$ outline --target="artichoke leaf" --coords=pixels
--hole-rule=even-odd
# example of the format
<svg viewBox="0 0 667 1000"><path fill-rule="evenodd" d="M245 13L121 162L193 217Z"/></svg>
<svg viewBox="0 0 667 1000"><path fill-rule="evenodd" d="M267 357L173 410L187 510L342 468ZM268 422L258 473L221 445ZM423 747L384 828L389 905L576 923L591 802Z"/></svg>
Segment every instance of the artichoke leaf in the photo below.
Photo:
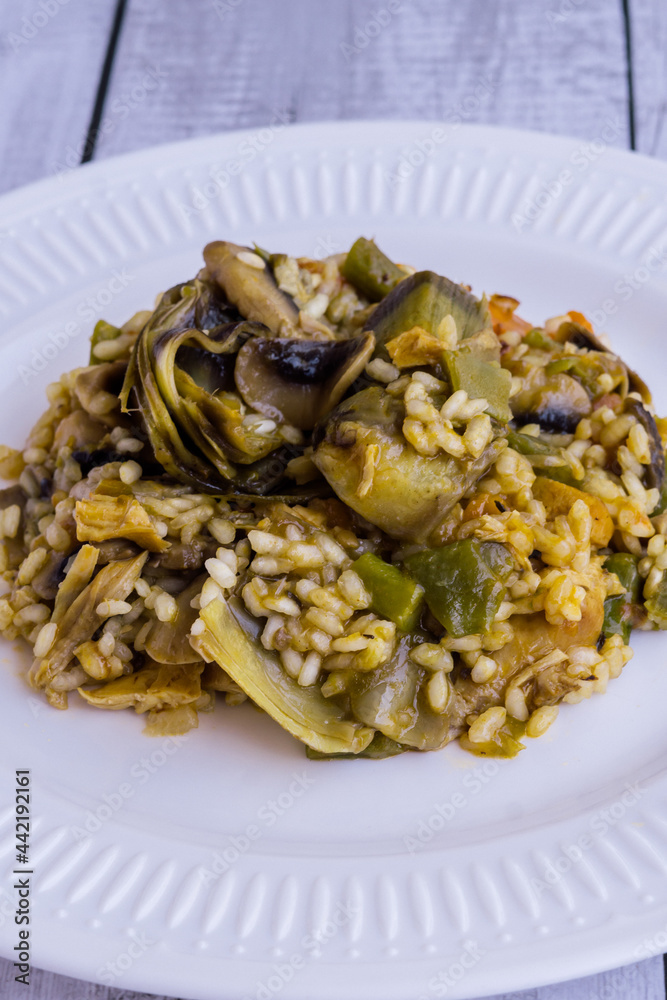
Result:
<svg viewBox="0 0 667 1000"><path fill-rule="evenodd" d="M170 543L160 536L151 517L140 503L133 496L121 495L114 497L105 495L94 495L88 499L78 500L75 507L75 517L78 541L102 542L109 539L124 538L136 542L150 552L164 552L170 547Z"/></svg>
<svg viewBox="0 0 667 1000"><path fill-rule="evenodd" d="M166 708L174 708L193 704L201 695L201 686L200 677L205 665L201 662L178 665L154 664L149 663L137 672L110 681L94 689L79 688L78 692L90 705L107 709L120 710L133 707L139 714Z"/></svg>
<svg viewBox="0 0 667 1000"><path fill-rule="evenodd" d="M276 655L263 649L253 632L257 632L256 625L237 600L218 598L199 612L206 629L202 634L190 637L193 647L207 661L215 660L252 700L291 734L315 750L326 754L346 752L356 753L367 748L373 737L373 730L349 719L344 711L325 698L317 686L303 687L285 673Z"/></svg>
<svg viewBox="0 0 667 1000"><path fill-rule="evenodd" d="M37 658L32 665L29 676L30 683L35 687L42 687L50 682L67 667L74 654L75 649L92 637L104 619L96 610L101 603L117 600L124 601L132 591L140 576L148 555L146 551L131 559L111 562L102 568L92 580L71 603L59 621L56 640L45 658Z"/></svg>

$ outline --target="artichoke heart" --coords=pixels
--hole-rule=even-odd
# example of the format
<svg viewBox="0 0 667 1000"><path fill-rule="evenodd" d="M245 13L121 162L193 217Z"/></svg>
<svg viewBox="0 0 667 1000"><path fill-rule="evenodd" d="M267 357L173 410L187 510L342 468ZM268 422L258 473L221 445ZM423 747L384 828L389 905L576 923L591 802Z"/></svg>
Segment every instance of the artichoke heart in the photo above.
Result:
<svg viewBox="0 0 667 1000"><path fill-rule="evenodd" d="M239 422L243 417L240 400L230 390L234 389L233 370L239 346L249 337L268 332L258 323L239 321L237 312L222 298L220 288L205 280L196 279L193 283L176 287L166 293L150 321L138 336L126 375L121 396L123 412L130 412L132 396L143 417L156 459L169 474L206 492L234 492L263 493L283 474L280 463L256 466L283 442L276 434L265 435L258 441L259 436L239 431ZM237 469L235 462L245 466L242 470Z"/></svg>
<svg viewBox="0 0 667 1000"><path fill-rule="evenodd" d="M440 525L448 512L494 461L506 445L503 439L493 439L479 457L459 459L442 452L432 457L420 455L407 441L401 431L405 415L404 404L377 387L371 387L349 398L339 405L315 434L314 462L342 501L363 517L397 539L424 543Z"/></svg>
<svg viewBox="0 0 667 1000"><path fill-rule="evenodd" d="M325 698L318 686L302 687L284 671L276 654L264 650L252 633L256 630L251 617L237 600L217 598L202 609L199 620L205 624L205 631L191 638L192 646L208 661L215 660L251 699L296 738L321 753L361 752L373 739L374 731L349 718L344 711Z"/></svg>

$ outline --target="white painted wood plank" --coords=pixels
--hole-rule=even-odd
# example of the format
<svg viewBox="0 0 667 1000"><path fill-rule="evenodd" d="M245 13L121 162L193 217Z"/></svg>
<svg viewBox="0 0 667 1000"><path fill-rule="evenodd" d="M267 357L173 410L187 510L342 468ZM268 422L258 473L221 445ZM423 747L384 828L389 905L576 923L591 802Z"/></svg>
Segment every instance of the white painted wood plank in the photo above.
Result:
<svg viewBox="0 0 667 1000"><path fill-rule="evenodd" d="M665 994L662 964L662 959L658 957L626 968L557 985L519 992L501 994L486 1000L664 1000ZM92 984L38 970L33 970L29 990L14 981L10 963L4 962L0 968L0 996L5 1000L175 1000L177 999L140 993Z"/></svg>
<svg viewBox="0 0 667 1000"><path fill-rule="evenodd" d="M103 61L115 0L43 0L4 0L0 5L0 93L3 97L0 118L0 192L54 173L60 165L78 162L94 102L97 85Z"/></svg>
<svg viewBox="0 0 667 1000"><path fill-rule="evenodd" d="M100 143L96 155L100 157L176 139L240 127L264 126L278 110L299 121L351 118L444 118L460 112L465 120L545 130L593 139L610 117L618 122L617 145L627 146L626 80L620 3L590 0L560 15L565 0L517 0L497 5L484 0L440 0L290 0L189 0L186 17L180 0L132 0L115 64L109 100L127 104L134 87L145 88L150 79L144 75L159 67L160 79Z"/></svg>
<svg viewBox="0 0 667 1000"><path fill-rule="evenodd" d="M662 0L630 0L637 117L636 127L638 151L661 158L667 158L667 4Z"/></svg>
<svg viewBox="0 0 667 1000"><path fill-rule="evenodd" d="M469 120L540 129L592 138L609 115L619 121L618 145L626 145L624 62L619 6L604 0L590 0L584 5L525 0L493 6L482 0L374 4L368 0L285 0L279 5L260 1L190 0L186 8L175 0L132 0L105 114L110 127L97 148L102 156L177 138L266 123L279 110L300 121L346 118L403 117L443 118L458 112ZM65 6L25 44L7 41L38 8L31 0L20 0L0 9L0 33L6 57L0 67L0 90L11 97L0 125L0 188L48 173L84 140L106 41L111 3L77 4L77 17L68 21ZM638 137L654 153L663 149L660 129L664 111L664 21L658 0L632 0L640 16L635 28L637 61ZM662 964L659 958L628 969L511 996L525 1000L587 1000L594 997L631 997L641 1000L663 1000ZM146 997L35 971L31 994L44 1000L142 1000ZM26 996L24 987L13 982L11 963L0 966L0 994L10 1000ZM22 109L31 108L27 123Z"/></svg>

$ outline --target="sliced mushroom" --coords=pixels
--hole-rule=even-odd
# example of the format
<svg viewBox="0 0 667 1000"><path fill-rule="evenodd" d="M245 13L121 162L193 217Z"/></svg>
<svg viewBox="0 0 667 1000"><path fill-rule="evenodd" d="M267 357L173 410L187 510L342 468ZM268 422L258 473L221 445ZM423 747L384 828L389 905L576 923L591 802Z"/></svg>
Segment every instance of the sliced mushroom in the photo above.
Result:
<svg viewBox="0 0 667 1000"><path fill-rule="evenodd" d="M299 321L299 311L291 298L279 289L270 270L265 266L258 268L246 263L241 255L253 252L248 248L223 241L217 241L207 245L204 250L204 258L208 272L223 290L228 299L237 307L244 318L265 324L274 336L295 336Z"/></svg>
<svg viewBox="0 0 667 1000"><path fill-rule="evenodd" d="M548 375L544 368L532 368L523 379L523 388L509 401L517 424L538 423L543 431L555 433L573 433L581 419L590 414L592 406L587 392L577 380L564 372Z"/></svg>
<svg viewBox="0 0 667 1000"><path fill-rule="evenodd" d="M553 337L559 343L571 343L578 347L599 352L616 358L625 369L627 373L629 391L638 392L645 403L650 404L652 399L650 391L643 379L603 343L596 335L581 324L569 321L561 324Z"/></svg>
<svg viewBox="0 0 667 1000"><path fill-rule="evenodd" d="M116 361L97 364L85 369L78 374L75 381L75 391L84 410L98 417L100 411L96 404L100 397L99 393L105 393L112 397L118 397L122 388L127 368L127 361ZM110 409L118 406L112 407L110 399Z"/></svg>
<svg viewBox="0 0 667 1000"><path fill-rule="evenodd" d="M252 338L238 352L235 371L236 386L247 404L274 421L287 423L302 429L309 429L341 400L345 392L360 374L371 357L375 346L375 338L370 332L346 341L310 341L283 339Z"/></svg>

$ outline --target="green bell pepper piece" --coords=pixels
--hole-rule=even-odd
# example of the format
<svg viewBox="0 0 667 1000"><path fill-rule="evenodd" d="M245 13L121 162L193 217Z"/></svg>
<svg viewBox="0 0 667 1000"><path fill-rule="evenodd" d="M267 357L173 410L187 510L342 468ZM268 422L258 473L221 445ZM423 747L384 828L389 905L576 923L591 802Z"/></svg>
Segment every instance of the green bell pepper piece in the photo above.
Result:
<svg viewBox="0 0 667 1000"><path fill-rule="evenodd" d="M121 333L121 329L114 326L103 320L99 320L95 326L90 340L91 346L89 363L90 365L103 363L101 358L96 357L94 349L100 343L104 341L116 339Z"/></svg>
<svg viewBox="0 0 667 1000"><path fill-rule="evenodd" d="M453 390L464 389L470 398L485 398L489 404L486 412L502 423L508 423L512 416L509 404L511 381L510 372L487 362L475 354L462 349L444 352L444 358Z"/></svg>
<svg viewBox="0 0 667 1000"><path fill-rule="evenodd" d="M544 350L552 350L557 346L551 338L546 335L540 328L533 328L524 336L524 341L529 347Z"/></svg>
<svg viewBox="0 0 667 1000"><path fill-rule="evenodd" d="M379 615L394 622L402 631L410 632L417 628L424 600L424 588L411 579L397 567L387 563L375 555L367 552L355 561L352 568L359 575L372 598L372 610Z"/></svg>
<svg viewBox="0 0 667 1000"><path fill-rule="evenodd" d="M342 276L373 302L377 302L384 298L406 275L381 251L373 241L360 237L352 246L340 268Z"/></svg>
<svg viewBox="0 0 667 1000"><path fill-rule="evenodd" d="M556 451L547 443L531 435L521 433L514 430L510 430L507 438L509 446L514 450L524 455L557 455ZM577 488L581 488L581 480L576 480L570 466L564 463L562 465L542 468L534 468L535 474Z"/></svg>
<svg viewBox="0 0 667 1000"><path fill-rule="evenodd" d="M617 634L622 635L624 643L628 642L632 628L630 617L632 604L639 604L640 598L641 580L637 567L637 558L629 553L614 553L605 560L604 568L617 575L621 583L627 589L625 594L608 597L604 603L604 617L602 631L602 635L604 639Z"/></svg>
<svg viewBox="0 0 667 1000"><path fill-rule="evenodd" d="M514 568L514 560L509 550L500 543L466 539L439 548L416 553L406 558L405 565L424 588L426 601L431 611L452 636L457 637L488 632L506 592L505 583Z"/></svg>

